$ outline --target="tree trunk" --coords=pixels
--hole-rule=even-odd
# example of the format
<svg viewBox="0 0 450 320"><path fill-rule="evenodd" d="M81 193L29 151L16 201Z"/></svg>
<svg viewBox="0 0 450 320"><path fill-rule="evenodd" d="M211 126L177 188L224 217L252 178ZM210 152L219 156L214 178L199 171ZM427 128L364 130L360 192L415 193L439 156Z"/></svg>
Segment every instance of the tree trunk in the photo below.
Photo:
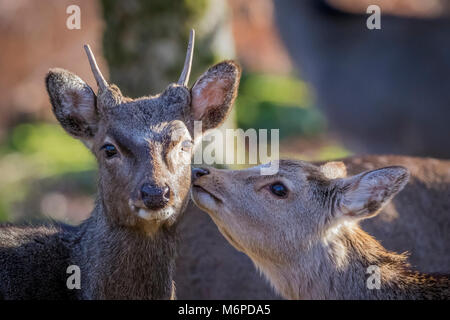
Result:
<svg viewBox="0 0 450 320"><path fill-rule="evenodd" d="M194 28L196 32L195 47L191 79L192 83L197 76L206 70L209 66L223 58L232 59L234 55L234 48L225 0L201 0L197 1L185 0L139 0L125 1L101 0L105 24L103 43L104 54L109 66L111 82L116 83L121 89L123 93L132 97L159 93L170 83L177 82L184 63L190 28Z"/></svg>

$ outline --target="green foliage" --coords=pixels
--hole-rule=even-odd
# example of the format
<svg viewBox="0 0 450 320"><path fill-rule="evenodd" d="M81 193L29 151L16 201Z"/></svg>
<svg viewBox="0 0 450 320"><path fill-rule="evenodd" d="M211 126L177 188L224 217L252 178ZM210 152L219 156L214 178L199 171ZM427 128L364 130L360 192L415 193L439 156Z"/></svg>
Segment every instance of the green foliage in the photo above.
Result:
<svg viewBox="0 0 450 320"><path fill-rule="evenodd" d="M42 123L27 123L18 125L10 132L9 137L4 145L0 147L0 171L2 175L2 182L0 186L0 221L5 220L9 211L10 213L13 204L24 201L30 192L35 181L52 178L61 177L69 173L92 171L97 167L93 156L83 144L67 134L58 125Z"/></svg>
<svg viewBox="0 0 450 320"><path fill-rule="evenodd" d="M313 160L318 161L327 161L339 159L347 157L353 155L350 151L343 147L336 145L332 145L321 148L318 156Z"/></svg>
<svg viewBox="0 0 450 320"><path fill-rule="evenodd" d="M264 101L282 105L293 105L303 107L305 107L311 104L311 99L308 87L304 82L292 77L263 74L243 74L242 81L240 87L240 98L247 96L260 101Z"/></svg>
<svg viewBox="0 0 450 320"><path fill-rule="evenodd" d="M2 221L6 221L8 217L7 210L5 207L5 205L1 199L0 200L0 222Z"/></svg>
<svg viewBox="0 0 450 320"><path fill-rule="evenodd" d="M312 106L312 100L308 88L305 83L294 78L288 77L267 75L251 74L243 76L236 105L236 111L238 127L245 129L251 128L260 129L280 129L280 138L295 135L313 136L325 131L325 123L322 116L318 110Z"/></svg>
<svg viewBox="0 0 450 320"><path fill-rule="evenodd" d="M82 171L95 168L95 163L94 158L85 146L79 141L71 137L58 125L40 123L34 124L29 123L22 124L14 128L9 144L10 152L16 152L21 154L40 168L39 170L42 175L60 174L65 172L74 171Z"/></svg>

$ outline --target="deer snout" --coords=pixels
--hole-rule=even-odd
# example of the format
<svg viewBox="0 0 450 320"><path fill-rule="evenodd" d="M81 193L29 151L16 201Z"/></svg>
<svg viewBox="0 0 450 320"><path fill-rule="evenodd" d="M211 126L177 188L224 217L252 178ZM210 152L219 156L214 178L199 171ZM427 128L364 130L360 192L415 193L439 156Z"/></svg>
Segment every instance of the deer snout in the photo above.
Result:
<svg viewBox="0 0 450 320"><path fill-rule="evenodd" d="M141 197L143 202L147 208L153 210L157 210L162 208L166 206L169 201L170 197L170 188L167 186L161 187L153 184L145 183L141 186Z"/></svg>

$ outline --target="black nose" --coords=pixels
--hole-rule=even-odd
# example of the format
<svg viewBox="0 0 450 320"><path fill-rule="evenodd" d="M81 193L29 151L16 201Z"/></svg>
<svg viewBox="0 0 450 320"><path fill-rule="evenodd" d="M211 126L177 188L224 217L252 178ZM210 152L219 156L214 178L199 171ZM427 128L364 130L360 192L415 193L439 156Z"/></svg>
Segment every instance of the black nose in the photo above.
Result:
<svg viewBox="0 0 450 320"><path fill-rule="evenodd" d="M141 196L142 200L147 208L153 210L161 209L166 206L170 198L170 190L168 186L161 187L156 185L148 184L150 183L144 183L141 188Z"/></svg>
<svg viewBox="0 0 450 320"><path fill-rule="evenodd" d="M198 167L200 168L193 168L192 171L192 176L194 180L202 176L207 175L210 173L209 170L205 169L206 168L202 168Z"/></svg>

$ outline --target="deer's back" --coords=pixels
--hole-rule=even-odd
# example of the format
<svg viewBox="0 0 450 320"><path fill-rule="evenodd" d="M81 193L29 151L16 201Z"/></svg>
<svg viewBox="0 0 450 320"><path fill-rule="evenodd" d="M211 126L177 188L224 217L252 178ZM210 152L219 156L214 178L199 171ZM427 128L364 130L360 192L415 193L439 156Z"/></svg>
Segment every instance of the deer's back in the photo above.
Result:
<svg viewBox="0 0 450 320"><path fill-rule="evenodd" d="M409 182L406 186L386 207L376 218L363 221L361 227L380 241L387 249L397 252L407 251L411 253L409 260L413 267L423 272L431 273L436 272L450 272L450 266L450 201L450 161L425 158L394 156L365 156L361 157L352 157L344 160L349 174L355 174L368 169L373 169L394 164L404 166L411 172L411 177Z"/></svg>
<svg viewBox="0 0 450 320"><path fill-rule="evenodd" d="M70 292L66 286L66 280L69 275L65 273L69 264L69 249L64 239L65 232L58 226L48 226L34 227L12 226L4 225L0 227L0 297L3 299L70 299Z"/></svg>
<svg viewBox="0 0 450 320"><path fill-rule="evenodd" d="M362 227L381 242L386 248L398 252L410 251L411 255L409 260L414 268L420 271L430 273L434 272L445 273L450 271L450 186L450 161L432 159L397 156L363 156L344 159L349 174L354 174L369 169L392 165L401 165L407 167L411 173L410 182L377 217L363 222ZM259 274L248 257L234 249L220 233L208 215L191 204L185 213L180 230L181 241L175 278L177 289L177 297L181 299L218 299L222 298L263 299L279 298L273 291L267 281Z"/></svg>

